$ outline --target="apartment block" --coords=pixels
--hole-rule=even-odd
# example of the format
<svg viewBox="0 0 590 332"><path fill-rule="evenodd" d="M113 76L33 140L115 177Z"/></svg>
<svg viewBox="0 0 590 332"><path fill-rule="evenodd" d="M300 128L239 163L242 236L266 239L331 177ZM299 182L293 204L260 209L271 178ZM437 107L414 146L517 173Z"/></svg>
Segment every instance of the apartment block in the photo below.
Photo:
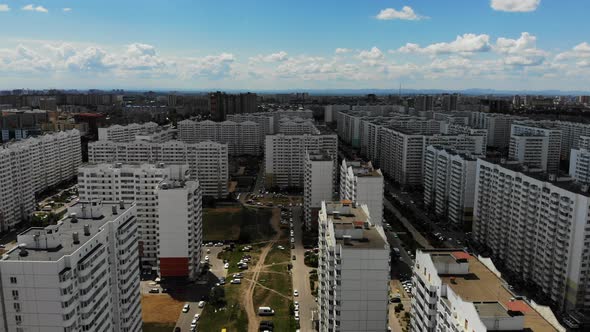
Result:
<svg viewBox="0 0 590 332"><path fill-rule="evenodd" d="M590 267L590 229L587 225L590 221L590 195L587 187L568 178L559 178L554 175L548 175L541 170L534 170L514 162L502 160L478 159L477 176L473 226L473 237L476 242L490 249L495 262L500 263L515 276L526 282L534 284L561 310L579 310L587 313L590 308L590 289L589 285Z"/></svg>
<svg viewBox="0 0 590 332"><path fill-rule="evenodd" d="M279 186L283 187L292 186L303 187L304 183L304 163L306 151L312 151L323 150L335 161L337 157L338 139L335 134L329 134L311 135L307 134L299 135L293 135L277 134L275 135L267 135L265 141L265 177L267 186Z"/></svg>
<svg viewBox="0 0 590 332"><path fill-rule="evenodd" d="M142 271L158 273L162 276L181 276L194 277L200 261L200 250L194 251L196 247L200 248L202 240L202 194L198 182L187 181L190 174L187 165L145 164L88 164L80 167L78 178L79 195L81 200L98 200L111 203L122 202L128 203L135 202L136 206L139 237L139 253ZM162 258L164 258L164 270L162 270ZM176 236L176 242L171 238Z"/></svg>
<svg viewBox="0 0 590 332"><path fill-rule="evenodd" d="M30 228L16 236L19 246L4 254L0 260L1 304L2 308L0 323L4 331L18 332L23 331L97 331L138 332L142 330L137 226L135 204L103 204L99 201L80 201L69 209L69 215L54 225Z"/></svg>
<svg viewBox="0 0 590 332"><path fill-rule="evenodd" d="M149 163L188 164L190 173L190 179L198 180L204 195L219 198L227 196L228 192L227 182L229 177L228 168L228 155L227 144L208 141L197 143L187 143L176 141L170 141L163 143L155 143L140 141L121 143L106 141L97 141L88 144L89 163Z"/></svg>
<svg viewBox="0 0 590 332"><path fill-rule="evenodd" d="M578 181L584 184L590 184L590 136L582 136L579 140L578 149L572 149L570 155L569 171L569 175L576 179Z"/></svg>
<svg viewBox="0 0 590 332"><path fill-rule="evenodd" d="M375 169L370 161L366 163L359 161L343 160L340 167L340 186L339 191L341 200L348 200L367 205L371 218L372 224L381 226L383 221L384 181L383 175L379 169Z"/></svg>
<svg viewBox="0 0 590 332"><path fill-rule="evenodd" d="M373 225L366 205L361 205L348 201L340 202L323 202L319 215L319 266L318 270L319 284L318 300L319 310L319 332L331 331L352 332L364 331L369 332L379 332L387 330L390 263L390 249L383 228Z"/></svg>
<svg viewBox="0 0 590 332"><path fill-rule="evenodd" d="M477 160L474 156L439 146L432 145L427 147L424 162L424 202L425 206L430 207L438 216L445 217L451 223L456 226L470 228L472 220L476 177Z"/></svg>
<svg viewBox="0 0 590 332"><path fill-rule="evenodd" d="M262 153L261 148L261 144L263 132L259 124L253 121L237 122L230 121L214 122L209 120L198 122L190 120L183 120L178 123L178 136L180 141L187 143L198 143L206 141L213 141L226 144L228 145L228 153L231 155L259 155Z"/></svg>
<svg viewBox="0 0 590 332"><path fill-rule="evenodd" d="M139 124L135 123L124 126L120 125L114 125L109 127L103 128L98 128L98 137L99 141L127 142L135 141L136 135L141 134L145 135L156 132L159 128L158 124L152 122L148 122L143 124Z"/></svg>
<svg viewBox="0 0 590 332"><path fill-rule="evenodd" d="M27 218L34 207L34 195L76 177L77 168L81 163L81 150L80 135L78 130L72 130L23 140L5 145L0 147L0 225L3 231L12 229L23 220Z"/></svg>
<svg viewBox="0 0 590 332"><path fill-rule="evenodd" d="M528 122L515 122L512 126L509 149L509 158L516 160L525 165L535 168L540 168L547 172L555 174L559 171L560 156L561 150L561 142L562 134L561 130L552 125L541 125L540 123Z"/></svg>
<svg viewBox="0 0 590 332"><path fill-rule="evenodd" d="M306 151L305 157L304 174L304 203L303 201L305 227L309 229L317 227L317 216L320 209L322 201L332 201L334 194L334 169L335 163L331 156L326 151Z"/></svg>
<svg viewBox="0 0 590 332"><path fill-rule="evenodd" d="M158 253L159 273L160 277L187 277L192 280L197 276L200 268L202 240L202 195L198 182L192 181L182 181L166 180L159 184L157 190L158 214L157 233L158 243L157 247Z"/></svg>
<svg viewBox="0 0 590 332"><path fill-rule="evenodd" d="M279 120L279 133L282 133L288 135L316 134L319 134L320 132L315 126L313 120L309 119L297 118L292 118L284 117Z"/></svg>
<svg viewBox="0 0 590 332"><path fill-rule="evenodd" d="M508 288L507 284L493 267L462 251L440 250L418 250L413 268L413 280L410 330L419 332L434 331L471 331L476 332L499 331L566 331L558 324L552 325L553 320L547 317L533 305L514 295Z"/></svg>
<svg viewBox="0 0 590 332"><path fill-rule="evenodd" d="M498 148L505 148L509 146L511 134L511 127L513 122L519 120L525 120L526 118L509 115L483 112L472 112L471 125L475 128L487 129L487 145Z"/></svg>

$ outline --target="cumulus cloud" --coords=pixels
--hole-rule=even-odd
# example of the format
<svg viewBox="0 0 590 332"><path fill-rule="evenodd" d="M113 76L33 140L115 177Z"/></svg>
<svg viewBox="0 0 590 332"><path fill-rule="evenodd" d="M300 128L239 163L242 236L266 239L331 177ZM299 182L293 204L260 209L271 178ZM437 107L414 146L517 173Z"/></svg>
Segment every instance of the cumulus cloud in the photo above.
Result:
<svg viewBox="0 0 590 332"><path fill-rule="evenodd" d="M542 64L547 54L546 52L536 48L536 37L524 31L518 39L511 39L502 37L498 38L494 47L494 50L501 54L505 55L504 62L509 65L516 66L533 66Z"/></svg>
<svg viewBox="0 0 590 332"><path fill-rule="evenodd" d="M364 50L360 51L357 57L361 60L362 63L367 64L373 66L379 65L384 58L384 55L382 51L378 48L374 46L369 50Z"/></svg>
<svg viewBox="0 0 590 332"><path fill-rule="evenodd" d="M528 12L535 11L540 4L541 0L491 0L491 8L497 11L514 12Z"/></svg>
<svg viewBox="0 0 590 332"><path fill-rule="evenodd" d="M64 13L65 12L71 12L72 10L72 8L67 7L62 9Z"/></svg>
<svg viewBox="0 0 590 332"><path fill-rule="evenodd" d="M336 48L335 51L336 54L344 54L349 53L353 50L346 48Z"/></svg>
<svg viewBox="0 0 590 332"><path fill-rule="evenodd" d="M401 10L397 10L392 8L387 8L380 11L376 16L377 19L382 20L419 20L427 18L427 17L419 15L409 6L404 6Z"/></svg>
<svg viewBox="0 0 590 332"><path fill-rule="evenodd" d="M284 51L280 51L278 52L266 55L258 55L254 57L253 56L250 60L254 62L280 62L284 61L288 59L288 53Z"/></svg>
<svg viewBox="0 0 590 332"><path fill-rule="evenodd" d="M479 52L486 52L490 50L489 36L486 34L482 34L478 35L469 33L461 36L457 36L455 40L451 42L442 42L429 45L423 48L414 43L408 43L396 50L401 53L421 53L434 55L441 54L447 54L456 53L469 54Z"/></svg>
<svg viewBox="0 0 590 332"><path fill-rule="evenodd" d="M27 11L31 11L44 13L48 13L48 9L40 5L34 6L36 5L30 4L23 7L22 6L22 10Z"/></svg>
<svg viewBox="0 0 590 332"><path fill-rule="evenodd" d="M560 53L556 55L555 59L559 61L574 59L581 59L588 58L590 61L590 44L587 42L583 42L573 47L571 50Z"/></svg>
<svg viewBox="0 0 590 332"><path fill-rule="evenodd" d="M0 4L0 12L6 12L10 11L10 7L6 4Z"/></svg>

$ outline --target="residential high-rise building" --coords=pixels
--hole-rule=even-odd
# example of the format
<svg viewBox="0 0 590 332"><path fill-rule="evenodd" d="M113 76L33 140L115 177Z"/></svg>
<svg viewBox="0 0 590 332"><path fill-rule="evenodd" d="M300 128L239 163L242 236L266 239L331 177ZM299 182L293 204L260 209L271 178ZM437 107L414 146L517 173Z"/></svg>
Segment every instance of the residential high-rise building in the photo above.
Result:
<svg viewBox="0 0 590 332"><path fill-rule="evenodd" d="M442 99L441 104L443 110L448 111L454 111L458 109L458 94L454 93L455 94L443 94L441 98Z"/></svg>
<svg viewBox="0 0 590 332"><path fill-rule="evenodd" d="M235 122L231 121L215 122L209 120L198 122L190 120L183 120L178 123L179 140L188 143L198 143L206 141L211 141L228 144L228 153L231 155L260 155L262 152L261 148L262 136L263 133L259 124L253 121Z"/></svg>
<svg viewBox="0 0 590 332"><path fill-rule="evenodd" d="M579 140L578 149L572 149L570 155L569 171L569 175L573 177L578 181L585 184L590 184L590 136L581 136Z"/></svg>
<svg viewBox="0 0 590 332"><path fill-rule="evenodd" d="M189 174L187 165L168 165L161 163L156 165L144 164L107 164L85 165L79 168L78 183L80 200L100 200L104 202L135 202L137 211L137 220L139 236L139 252L142 271L155 272L165 276L179 276L180 271L184 271L184 276L194 277L200 258L200 250L195 251L195 248L200 248L202 240L202 218L201 207L202 203L201 190L197 182L187 181ZM164 271L160 268L164 257ZM176 236L176 243L170 238Z"/></svg>
<svg viewBox="0 0 590 332"><path fill-rule="evenodd" d="M137 226L135 204L103 204L99 201L80 201L69 209L69 215L54 225L30 228L17 236L18 246L4 254L0 262L1 288L1 304L0 323L3 331L97 331L138 332L142 330Z"/></svg>
<svg viewBox="0 0 590 332"><path fill-rule="evenodd" d="M524 120L525 118L505 114L501 114L482 112L472 112L471 125L475 128L487 129L487 145L498 148L505 148L509 146L511 134L511 127L513 122L519 120Z"/></svg>
<svg viewBox="0 0 590 332"><path fill-rule="evenodd" d="M476 176L476 171L477 159L470 154L466 154L450 149L432 145L427 147L424 159L424 202L425 206L432 208L437 215L447 218L449 222L456 226L463 227L470 230L473 214L473 210Z"/></svg>
<svg viewBox="0 0 590 332"><path fill-rule="evenodd" d="M34 207L34 198L36 194L70 180L76 176L77 168L82 162L80 135L78 129L27 139L0 147L0 177L3 181L0 186L0 226L3 231L14 229L18 223L27 218Z"/></svg>
<svg viewBox="0 0 590 332"><path fill-rule="evenodd" d="M369 332L379 332L387 330L390 263L390 249L383 228L372 224L367 207L348 201L340 202L323 202L318 221L319 231L319 266L318 270L319 284L318 300L319 308L319 332L331 331L352 332L364 331Z"/></svg>
<svg viewBox="0 0 590 332"><path fill-rule="evenodd" d="M98 139L101 141L126 142L133 142L136 138L135 136L139 134L148 134L156 132L159 128L158 124L152 122L148 122L143 124L139 124L135 123L124 126L118 125L114 125L109 127L103 128L98 128Z"/></svg>
<svg viewBox="0 0 590 332"><path fill-rule="evenodd" d="M499 331L566 331L558 323L553 327L554 318L545 317L535 306L514 295L508 288L507 283L500 278L499 274L494 268L463 251L437 250L418 250L413 269L413 281L410 331L471 331L476 332Z"/></svg>
<svg viewBox="0 0 590 332"><path fill-rule="evenodd" d="M157 189L158 213L157 233L158 243L157 247L158 253L159 273L161 277L187 277L193 280L197 275L200 268L202 240L202 196L198 182L192 181L185 182L181 181L168 180L159 184Z"/></svg>
<svg viewBox="0 0 590 332"><path fill-rule="evenodd" d="M371 217L371 222L375 225L382 225L383 220L384 188L384 180L383 175L379 169L375 169L370 161L366 163L359 161L343 160L340 169L340 186L339 191L341 200L348 200L362 204L366 204Z"/></svg>
<svg viewBox="0 0 590 332"><path fill-rule="evenodd" d="M227 94L219 91L209 94L210 100L209 104L210 106L210 113L213 120L218 121L225 121L227 115L232 114L253 113L257 111L257 95L254 93L243 93L235 95Z"/></svg>
<svg viewBox="0 0 590 332"><path fill-rule="evenodd" d="M305 158L306 151L312 151L323 150L335 161L337 156L338 137L334 134L325 134L313 135L307 134L299 135L295 135L275 134L277 135L267 135L265 142L265 173L267 186L277 186L286 187L290 186L303 187Z"/></svg>
<svg viewBox="0 0 590 332"><path fill-rule="evenodd" d="M419 95L414 98L414 107L416 111L429 111L434 109L434 100L433 96L429 95Z"/></svg>
<svg viewBox="0 0 590 332"><path fill-rule="evenodd" d="M509 150L509 157L529 167L540 168L547 172L555 174L559 171L562 131L554 126L542 126L536 123L517 122L512 124L512 127Z"/></svg>
<svg viewBox="0 0 590 332"><path fill-rule="evenodd" d="M171 141L163 143L155 143L139 141L124 143L105 141L90 142L88 146L90 163L158 163L162 162L168 164L188 164L190 172L190 179L198 180L204 195L219 198L228 196L228 156L227 145L210 141L190 144L177 141Z"/></svg>
<svg viewBox="0 0 590 332"><path fill-rule="evenodd" d="M552 301L560 310L579 310L587 313L590 308L590 286L588 277L590 269L590 241L590 230L587 226L590 213L590 196L587 187L568 178L564 179L505 160L497 161L478 159L473 226L473 239L478 243L490 249L495 262L500 264L515 277L534 285Z"/></svg>
<svg viewBox="0 0 590 332"><path fill-rule="evenodd" d="M305 228L310 229L317 225L317 215L323 201L332 201L334 194L334 167L335 163L331 156L326 151L306 151L305 157L304 174L304 201L303 203Z"/></svg>

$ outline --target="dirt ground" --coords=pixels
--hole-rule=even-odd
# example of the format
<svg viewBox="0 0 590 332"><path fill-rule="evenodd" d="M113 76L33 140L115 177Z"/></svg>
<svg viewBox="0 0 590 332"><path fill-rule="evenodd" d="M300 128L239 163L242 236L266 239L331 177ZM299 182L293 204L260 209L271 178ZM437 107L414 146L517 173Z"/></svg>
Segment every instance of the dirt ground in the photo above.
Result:
<svg viewBox="0 0 590 332"><path fill-rule="evenodd" d="M141 300L142 308L142 318L144 323L174 323L177 321L182 309L184 303L176 300L165 294L157 294L152 295L143 295Z"/></svg>
<svg viewBox="0 0 590 332"><path fill-rule="evenodd" d="M237 213L241 211L241 206L230 206L228 207L220 207L213 209L209 209L212 211L216 213Z"/></svg>

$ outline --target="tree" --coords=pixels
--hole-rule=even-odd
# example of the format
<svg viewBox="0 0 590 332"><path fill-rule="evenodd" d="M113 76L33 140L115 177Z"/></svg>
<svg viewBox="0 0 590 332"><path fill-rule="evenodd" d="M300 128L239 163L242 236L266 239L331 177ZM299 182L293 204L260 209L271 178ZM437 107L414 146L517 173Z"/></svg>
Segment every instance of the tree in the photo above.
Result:
<svg viewBox="0 0 590 332"><path fill-rule="evenodd" d="M211 290L210 297L210 301L209 299L210 304L217 308L224 307L226 304L225 296L225 292L223 287L215 287Z"/></svg>

